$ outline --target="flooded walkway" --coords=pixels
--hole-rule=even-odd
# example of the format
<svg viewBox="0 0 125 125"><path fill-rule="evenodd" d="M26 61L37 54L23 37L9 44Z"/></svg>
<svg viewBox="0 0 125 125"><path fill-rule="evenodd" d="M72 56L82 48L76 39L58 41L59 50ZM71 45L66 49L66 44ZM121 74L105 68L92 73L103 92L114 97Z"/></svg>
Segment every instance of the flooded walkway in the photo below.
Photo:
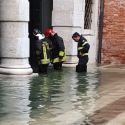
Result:
<svg viewBox="0 0 125 125"><path fill-rule="evenodd" d="M125 66L121 65L123 66L109 66L101 68L100 82L99 86L98 91L99 96L96 102L96 108L95 113L89 120L91 121L89 125L125 125Z"/></svg>
<svg viewBox="0 0 125 125"><path fill-rule="evenodd" d="M95 67L89 68L88 73L76 73L74 68L64 68L64 70L60 72L54 71L50 68L48 75L32 76L8 76L0 75L0 125L125 125L125 105L124 107L125 101L125 66L116 66L114 67L103 67L99 70Z"/></svg>
<svg viewBox="0 0 125 125"><path fill-rule="evenodd" d="M0 75L0 125L79 125L84 121L82 120L87 119L94 114L95 107L95 103L98 96L97 92L97 88L99 81L99 73L97 69L98 68L93 68L89 69L88 73L76 73L74 68L64 68L64 70L59 72L51 70L50 68L48 75L32 76L8 76Z"/></svg>

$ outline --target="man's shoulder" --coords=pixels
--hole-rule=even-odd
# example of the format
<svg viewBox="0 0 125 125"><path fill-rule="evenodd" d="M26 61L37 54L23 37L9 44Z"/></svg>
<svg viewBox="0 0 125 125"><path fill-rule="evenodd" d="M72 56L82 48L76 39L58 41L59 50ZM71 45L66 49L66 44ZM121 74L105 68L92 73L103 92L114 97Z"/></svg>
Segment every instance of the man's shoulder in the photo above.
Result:
<svg viewBox="0 0 125 125"><path fill-rule="evenodd" d="M61 40L63 40L63 38L57 34L56 33L55 37Z"/></svg>
<svg viewBox="0 0 125 125"><path fill-rule="evenodd" d="M59 35L58 40L63 42L63 38L60 36Z"/></svg>

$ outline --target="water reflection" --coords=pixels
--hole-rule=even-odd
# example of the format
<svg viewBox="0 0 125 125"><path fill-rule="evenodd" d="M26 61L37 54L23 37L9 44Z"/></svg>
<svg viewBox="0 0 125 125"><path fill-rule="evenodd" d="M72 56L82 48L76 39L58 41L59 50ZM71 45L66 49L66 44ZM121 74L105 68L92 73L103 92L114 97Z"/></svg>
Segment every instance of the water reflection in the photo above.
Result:
<svg viewBox="0 0 125 125"><path fill-rule="evenodd" d="M97 70L92 70L92 71L85 74L79 74L75 72L75 69L71 68L67 68L60 72L50 70L50 71L47 75L43 75L32 77L10 77L4 76L6 77L0 77L0 125L42 125L40 124L47 125L66 125L70 123L68 122L72 122L73 114L74 114L79 117L80 116L85 117L85 120L88 119L91 114L93 114L94 110L95 101L97 93L96 94L96 89L98 81L98 74Z"/></svg>
<svg viewBox="0 0 125 125"><path fill-rule="evenodd" d="M64 89L65 83L64 76L64 72L55 72L53 71L52 75L51 73L47 75L42 75L38 77L33 78L32 82L31 83L30 94L30 98L31 104L30 102L30 107L32 107L32 110L30 116L30 117L35 120L29 123L31 124L39 124L41 122L45 124L48 124L49 118L53 118L60 114L64 112L62 104L65 100L65 94L64 96L65 87Z"/></svg>
<svg viewBox="0 0 125 125"><path fill-rule="evenodd" d="M95 108L95 104L97 96L97 88L99 80L99 76L98 72L94 72L94 75L93 73L83 74L78 74L77 76L78 82L76 84L78 85L76 89L77 90L76 95L78 97L77 100L74 101L75 108L76 106L77 108L77 109L81 111L84 116L84 119L85 123L89 122L89 117L93 115Z"/></svg>
<svg viewBox="0 0 125 125"><path fill-rule="evenodd" d="M0 125L28 125L30 109L28 106L29 102L28 98L29 96L29 85L27 84L29 81L30 80L26 77L3 76L0 76Z"/></svg>
<svg viewBox="0 0 125 125"><path fill-rule="evenodd" d="M98 81L98 72L97 74L94 70L94 73L83 74L79 74L74 72L73 69L64 69L64 71L62 72L54 72L44 76L43 75L38 77L33 78L32 82L31 83L30 102L31 100L30 106L32 109L30 115L30 117L35 120L31 122L30 121L30 125L35 125L40 123L48 125L50 124L53 125L58 122L59 125L63 124L65 123L65 119L58 119L58 117L64 115L62 114L67 114L67 112L76 111L80 112L87 118L93 114L94 110L95 101L97 93L96 92L96 88ZM57 119L55 120L52 119Z"/></svg>

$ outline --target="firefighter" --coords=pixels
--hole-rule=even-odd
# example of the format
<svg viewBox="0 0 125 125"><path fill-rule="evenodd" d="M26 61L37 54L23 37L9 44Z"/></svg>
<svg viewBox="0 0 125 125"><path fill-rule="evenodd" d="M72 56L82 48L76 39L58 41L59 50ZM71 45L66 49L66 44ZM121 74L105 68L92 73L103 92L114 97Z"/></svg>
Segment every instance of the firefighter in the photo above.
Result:
<svg viewBox="0 0 125 125"><path fill-rule="evenodd" d="M40 34L40 31L38 29L34 29L33 34L36 38L37 39L36 42L36 53L38 68L38 72L41 73L45 73L46 75L48 67L48 66L50 62L50 50L48 41L45 39L45 35L44 34Z"/></svg>
<svg viewBox="0 0 125 125"><path fill-rule="evenodd" d="M62 68L62 64L66 59L65 52L65 48L64 44L63 39L59 36L58 35L56 32L51 29L47 29L46 33L45 31L45 36L51 40L52 44L52 48L51 53L52 53L51 58L53 66L55 70L61 70Z"/></svg>
<svg viewBox="0 0 125 125"><path fill-rule="evenodd" d="M87 41L83 36L76 32L72 35L72 39L76 42L78 43L77 48L77 54L78 60L79 58L78 65L76 67L76 72L87 72L87 65L89 58L88 59L88 54L90 47L89 43Z"/></svg>

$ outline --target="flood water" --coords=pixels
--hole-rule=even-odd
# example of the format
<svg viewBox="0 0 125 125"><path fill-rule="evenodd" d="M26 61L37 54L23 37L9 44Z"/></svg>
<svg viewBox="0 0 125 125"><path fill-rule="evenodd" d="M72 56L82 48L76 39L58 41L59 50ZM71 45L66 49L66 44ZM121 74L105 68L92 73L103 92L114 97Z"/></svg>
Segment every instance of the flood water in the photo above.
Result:
<svg viewBox="0 0 125 125"><path fill-rule="evenodd" d="M75 119L80 123L75 123L80 125L81 119L82 121L85 119L90 117L94 112L95 101L97 97L97 88L99 80L99 73L96 68L93 68L88 71L88 73L76 73L74 68L64 68L63 71L53 71L53 69L50 69L49 73L47 75L31 76L8 76L0 75L0 125L65 125L74 124Z"/></svg>

